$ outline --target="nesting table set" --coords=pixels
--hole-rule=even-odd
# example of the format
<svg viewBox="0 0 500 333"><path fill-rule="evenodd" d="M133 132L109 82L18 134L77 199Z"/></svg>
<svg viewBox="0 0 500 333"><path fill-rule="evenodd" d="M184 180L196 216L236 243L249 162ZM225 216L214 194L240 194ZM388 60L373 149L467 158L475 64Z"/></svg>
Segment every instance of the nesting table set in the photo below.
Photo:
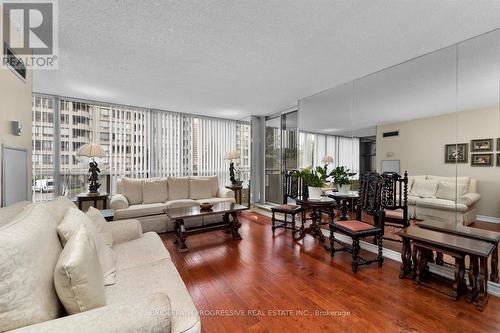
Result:
<svg viewBox="0 0 500 333"><path fill-rule="evenodd" d="M416 222L416 226L411 226L395 233L403 238L403 246L401 255L402 259L400 278L411 276L416 283L434 288L426 282L429 275L429 262L438 265L443 265L443 255L445 254L454 258L453 276L454 276L452 289L449 295L456 301L462 294L466 294L466 302L474 303L479 311L483 311L488 301L488 258L491 257L491 271L490 280L497 283L499 279L498 274L498 244L500 240L500 233L452 224L428 220ZM469 257L468 279L469 289L465 281L466 271L465 257Z"/></svg>

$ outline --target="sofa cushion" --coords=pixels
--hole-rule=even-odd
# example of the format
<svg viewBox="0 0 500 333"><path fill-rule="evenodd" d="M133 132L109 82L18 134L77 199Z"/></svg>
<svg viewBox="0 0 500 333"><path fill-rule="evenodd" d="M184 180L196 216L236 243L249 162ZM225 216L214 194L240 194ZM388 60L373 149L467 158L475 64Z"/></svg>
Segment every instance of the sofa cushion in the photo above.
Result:
<svg viewBox="0 0 500 333"><path fill-rule="evenodd" d="M23 201L8 206L6 207L0 208L0 228L9 224L14 220L17 215L21 213L24 209L30 205L31 203L27 201Z"/></svg>
<svg viewBox="0 0 500 333"><path fill-rule="evenodd" d="M115 280L114 279L116 272L114 254L110 247L107 246L90 218L82 212L76 208L70 208L66 213L63 220L59 225L57 229L63 246L65 246L66 242L79 230L80 225L84 225L87 229L88 233L95 243L98 256L102 269L105 284L113 284Z"/></svg>
<svg viewBox="0 0 500 333"><path fill-rule="evenodd" d="M117 275L117 284L105 287L106 301L109 304L128 302L137 298L161 292L167 294L170 300L171 310L173 314L171 325L171 332L184 332L198 325L200 321L197 310L187 289L172 261L169 259L164 259L153 263L122 270Z"/></svg>
<svg viewBox="0 0 500 333"><path fill-rule="evenodd" d="M194 200L199 199L204 199L208 198L213 197L212 192L213 192L211 186L211 180L207 179L190 179L190 189L189 187L190 198Z"/></svg>
<svg viewBox="0 0 500 333"><path fill-rule="evenodd" d="M130 219L147 216L163 214L166 207L166 203L154 203L150 204L143 204L133 205L129 206L129 208L122 210L115 211L115 218L120 219Z"/></svg>
<svg viewBox="0 0 500 333"><path fill-rule="evenodd" d="M434 180L425 180L416 178L414 181L410 195L416 196L424 198L434 198L437 190L438 185L438 181Z"/></svg>
<svg viewBox="0 0 500 333"><path fill-rule="evenodd" d="M440 182L445 182L455 184L456 181L458 185L459 184L464 185L464 193L468 192L470 180L470 178L466 176L458 177L452 177L436 176L430 175L426 178L432 180L436 180Z"/></svg>
<svg viewBox="0 0 500 333"><path fill-rule="evenodd" d="M64 218L65 214L69 208L76 208L76 205L71 200L66 197L62 196L59 196L53 200L43 204L53 215L56 221L57 225L62 222L63 218Z"/></svg>
<svg viewBox="0 0 500 333"><path fill-rule="evenodd" d="M106 305L105 299L103 274L96 250L95 243L84 225L80 225L76 233L69 239L58 260L54 272L54 284L59 298L68 314L73 314L83 312Z"/></svg>
<svg viewBox="0 0 500 333"><path fill-rule="evenodd" d="M33 205L15 217L15 222L6 227L0 229L0 331L5 331L57 318L61 315L62 309L54 287L53 276L55 266L62 249L56 233L57 226L53 216L43 205Z"/></svg>
<svg viewBox="0 0 500 333"><path fill-rule="evenodd" d="M189 177L169 177L168 180L168 200L188 199L189 197L189 189L190 181Z"/></svg>
<svg viewBox="0 0 500 333"><path fill-rule="evenodd" d="M199 205L197 201L189 199L183 199L179 200L171 200L166 202L166 208L171 208L169 209L178 208L182 208L191 207Z"/></svg>
<svg viewBox="0 0 500 333"><path fill-rule="evenodd" d="M440 181L438 187L436 194L436 198L443 199L451 200L455 201L457 197L458 197L462 196L465 192L466 188L466 184L460 183L448 182Z"/></svg>
<svg viewBox="0 0 500 333"><path fill-rule="evenodd" d="M195 180L210 180L211 194L209 197L216 197L219 189L219 185L218 176L214 175L216 176L194 176L190 177L190 179Z"/></svg>
<svg viewBox="0 0 500 333"><path fill-rule="evenodd" d="M468 207L464 204L459 204L461 203L456 204L455 201L451 200L432 198L423 198L417 202L417 208L419 207L423 207L436 209L441 210L447 210L452 211L456 210L462 212L463 212L467 211Z"/></svg>
<svg viewBox="0 0 500 333"><path fill-rule="evenodd" d="M122 193L127 199L129 205L141 204L143 201L142 190L142 186L143 180L139 179L135 179L124 177L121 181L121 186L123 193Z"/></svg>
<svg viewBox="0 0 500 333"><path fill-rule="evenodd" d="M121 270L139 266L155 262L164 259L170 259L170 256L163 243L157 233L153 232L147 232L140 238L123 243L117 244L113 247L113 251L115 252L116 258L117 275L119 275Z"/></svg>
<svg viewBox="0 0 500 333"><path fill-rule="evenodd" d="M168 179L152 179L150 180L144 180L142 184L143 200L143 204L158 203L163 203L168 200Z"/></svg>

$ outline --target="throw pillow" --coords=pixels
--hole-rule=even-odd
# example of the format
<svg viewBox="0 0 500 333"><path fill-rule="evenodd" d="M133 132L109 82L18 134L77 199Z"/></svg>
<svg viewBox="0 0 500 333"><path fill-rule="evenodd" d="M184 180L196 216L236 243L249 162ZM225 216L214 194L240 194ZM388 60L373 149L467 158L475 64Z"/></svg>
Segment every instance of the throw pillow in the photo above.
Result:
<svg viewBox="0 0 500 333"><path fill-rule="evenodd" d="M106 305L105 298L103 274L97 253L94 241L84 225L80 225L77 231L68 241L60 255L54 270L54 283L57 294L68 314L74 314L86 311Z"/></svg>
<svg viewBox="0 0 500 333"><path fill-rule="evenodd" d="M435 198L436 193L439 182L434 180L430 180L418 179L418 178L414 180L414 181L410 195L417 196L423 198Z"/></svg>
<svg viewBox="0 0 500 333"><path fill-rule="evenodd" d="M111 248L107 246L102 238L99 234L97 229L88 216L76 208L70 208L66 213L63 220L58 227L58 233L64 247L66 242L76 233L81 225L85 226L91 238L95 243L98 256L102 269L104 277L105 285L115 284L115 279L116 271L114 254Z"/></svg>
<svg viewBox="0 0 500 333"><path fill-rule="evenodd" d="M142 185L143 179L134 179L125 177L121 179L121 185L123 192L122 194L126 197L130 205L141 204L143 201L142 189Z"/></svg>
<svg viewBox="0 0 500 333"><path fill-rule="evenodd" d="M212 195L212 191L211 180L207 179L191 179L190 182L190 188L189 188L191 199L205 199L213 197Z"/></svg>
<svg viewBox="0 0 500 333"><path fill-rule="evenodd" d="M99 210L91 206L87 211L86 214L90 219L92 221L98 232L102 232L103 229L106 223L105 219Z"/></svg>
<svg viewBox="0 0 500 333"><path fill-rule="evenodd" d="M165 203L168 199L168 183L167 179L157 179L153 180L146 180L142 183L143 199L143 204L160 203Z"/></svg>
<svg viewBox="0 0 500 333"><path fill-rule="evenodd" d="M0 229L0 332L7 331L57 318L61 315L62 309L55 290L53 280L54 268L61 252L61 246L57 236L56 223L52 214L41 204L28 207L15 217L12 224Z"/></svg>
<svg viewBox="0 0 500 333"><path fill-rule="evenodd" d="M436 193L436 197L440 199L452 200L454 201L465 193L467 185L462 183L454 184L456 183L444 182L439 182L438 188Z"/></svg>

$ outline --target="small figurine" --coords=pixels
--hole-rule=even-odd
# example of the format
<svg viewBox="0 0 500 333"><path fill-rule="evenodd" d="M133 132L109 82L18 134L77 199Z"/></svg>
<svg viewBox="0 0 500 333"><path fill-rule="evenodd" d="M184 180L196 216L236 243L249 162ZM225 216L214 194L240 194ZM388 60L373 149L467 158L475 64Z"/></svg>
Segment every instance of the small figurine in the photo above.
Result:
<svg viewBox="0 0 500 333"><path fill-rule="evenodd" d="M98 164L94 161L89 162L89 170L90 176L88 180L90 182L89 187L89 193L90 193L94 194L99 193L99 188L101 185L98 181L98 175L99 177L100 169L98 168Z"/></svg>

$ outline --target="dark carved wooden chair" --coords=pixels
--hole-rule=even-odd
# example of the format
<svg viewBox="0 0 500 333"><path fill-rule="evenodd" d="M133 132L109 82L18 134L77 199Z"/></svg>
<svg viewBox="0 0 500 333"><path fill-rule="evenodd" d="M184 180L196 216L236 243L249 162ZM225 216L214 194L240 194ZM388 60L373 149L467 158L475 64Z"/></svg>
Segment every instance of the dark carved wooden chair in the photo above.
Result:
<svg viewBox="0 0 500 333"><path fill-rule="evenodd" d="M403 177L397 173L393 172L385 172L381 175L384 181L382 191L381 204L385 211L384 226L388 225L395 228L405 228L410 226L408 208L408 174L406 170ZM384 239L392 241L402 242L402 240L389 237L384 237Z"/></svg>
<svg viewBox="0 0 500 333"><path fill-rule="evenodd" d="M302 195L303 189L304 188L302 178L294 176L298 172L294 170L286 173L284 178L283 187L283 204L271 208L272 214L272 231L274 235L276 229L280 228L292 230L292 235L294 238L298 229L296 227L296 216L301 216L304 209L300 206L295 204L289 204L288 199L294 200ZM284 218L282 219L277 217L276 213L283 214Z"/></svg>
<svg viewBox="0 0 500 333"><path fill-rule="evenodd" d="M382 177L377 173L373 172L362 174L360 180L359 196L356 208L356 219L344 221L335 221L330 224L330 253L333 258L336 251L346 251L352 254L352 271L355 273L360 265L368 265L375 262L382 267L383 259L382 253L383 249L383 224L385 212L381 205L381 194L384 181ZM378 245L378 256L372 260L367 260L359 255L360 247L359 240L366 237L374 237ZM335 233L340 233L348 236L352 238L352 245L344 243L335 238ZM373 219L373 224L367 223L362 220L365 214L370 215ZM339 243L342 247L336 250L334 244Z"/></svg>

